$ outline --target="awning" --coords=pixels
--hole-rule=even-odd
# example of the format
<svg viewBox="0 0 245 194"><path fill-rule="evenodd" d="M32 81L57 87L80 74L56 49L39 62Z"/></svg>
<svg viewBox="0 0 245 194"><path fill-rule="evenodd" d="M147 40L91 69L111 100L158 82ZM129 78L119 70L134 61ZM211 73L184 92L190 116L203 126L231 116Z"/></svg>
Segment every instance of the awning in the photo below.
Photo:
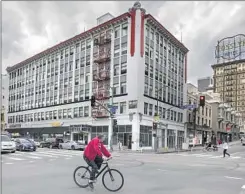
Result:
<svg viewBox="0 0 245 194"><path fill-rule="evenodd" d="M69 127L63 126L59 126L61 127L53 127L37 128L10 128L5 130L9 132L10 133L18 133L22 135L26 135L28 131L29 134L63 134L64 132L69 130Z"/></svg>

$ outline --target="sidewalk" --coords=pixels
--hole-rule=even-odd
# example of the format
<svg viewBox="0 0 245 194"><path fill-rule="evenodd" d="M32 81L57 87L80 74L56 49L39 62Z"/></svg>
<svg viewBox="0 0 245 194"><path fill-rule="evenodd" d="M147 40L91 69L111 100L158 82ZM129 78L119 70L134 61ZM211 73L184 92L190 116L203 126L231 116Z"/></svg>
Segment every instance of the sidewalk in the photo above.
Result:
<svg viewBox="0 0 245 194"><path fill-rule="evenodd" d="M202 146L195 146L197 147L190 148L187 150L174 150L176 149L167 150L161 149L163 150L158 150L158 152L156 153L154 150L150 149L144 150L144 148L142 153L140 150L134 151L126 149L124 150L119 150L117 149L112 152L117 153L136 153L151 154L163 154L172 153L187 152L191 152L202 151L204 147ZM233 141L235 142L231 142L227 143L232 147L232 146L241 144L241 142L239 141ZM222 144L217 147L222 148Z"/></svg>

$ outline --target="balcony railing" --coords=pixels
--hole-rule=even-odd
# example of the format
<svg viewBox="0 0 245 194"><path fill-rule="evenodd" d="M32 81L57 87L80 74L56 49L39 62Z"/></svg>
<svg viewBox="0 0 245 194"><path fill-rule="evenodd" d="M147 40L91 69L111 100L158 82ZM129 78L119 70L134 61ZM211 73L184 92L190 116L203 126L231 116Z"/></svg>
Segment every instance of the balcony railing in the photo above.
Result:
<svg viewBox="0 0 245 194"><path fill-rule="evenodd" d="M110 92L105 90L101 90L101 92L99 88L97 92L97 93L94 94L94 95L96 99L96 100L100 100L109 99L110 97Z"/></svg>
<svg viewBox="0 0 245 194"><path fill-rule="evenodd" d="M95 71L93 73L93 79L94 81L98 81L109 80L110 78L110 72L106 70L104 70L99 72Z"/></svg>
<svg viewBox="0 0 245 194"><path fill-rule="evenodd" d="M92 109L92 117L97 118L104 118L109 117L109 113L105 110L96 109Z"/></svg>

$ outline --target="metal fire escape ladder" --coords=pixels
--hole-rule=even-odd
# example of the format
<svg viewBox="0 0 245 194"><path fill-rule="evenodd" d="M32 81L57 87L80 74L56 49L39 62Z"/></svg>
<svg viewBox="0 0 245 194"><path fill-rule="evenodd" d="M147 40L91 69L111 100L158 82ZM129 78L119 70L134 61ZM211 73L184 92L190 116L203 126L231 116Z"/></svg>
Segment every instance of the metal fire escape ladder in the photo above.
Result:
<svg viewBox="0 0 245 194"><path fill-rule="evenodd" d="M110 30L107 32L102 32L99 37L99 38L94 40L95 43L94 46L97 51L94 55L93 79L93 94L95 98L102 106L96 106L92 109L92 116L95 118L104 118L109 117L108 111L103 108L103 106L107 108L109 97L110 99L110 71L111 49L111 34Z"/></svg>

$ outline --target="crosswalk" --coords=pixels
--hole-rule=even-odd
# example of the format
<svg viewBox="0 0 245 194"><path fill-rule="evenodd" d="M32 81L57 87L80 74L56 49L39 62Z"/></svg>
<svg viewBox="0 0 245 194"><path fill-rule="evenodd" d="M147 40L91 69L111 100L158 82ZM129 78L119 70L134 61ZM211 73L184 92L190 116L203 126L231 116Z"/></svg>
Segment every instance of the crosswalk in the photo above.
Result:
<svg viewBox="0 0 245 194"><path fill-rule="evenodd" d="M216 159L223 158L223 155L219 153L215 154L202 153L198 154L188 153L178 153L177 156L188 157L203 158L212 159ZM230 157L228 156L225 157L233 160L240 159L244 159L245 161L245 154L244 156L242 155L232 155L232 153Z"/></svg>
<svg viewBox="0 0 245 194"><path fill-rule="evenodd" d="M64 159L68 160L73 158L76 157L80 157L82 156L82 152L81 151L65 150L58 150L52 149L54 150L49 149L41 148L34 152L19 152L8 154L2 154L1 157L1 163L4 164L14 164L17 162L27 162L25 161L32 163L38 160L46 160L53 161L57 159Z"/></svg>

